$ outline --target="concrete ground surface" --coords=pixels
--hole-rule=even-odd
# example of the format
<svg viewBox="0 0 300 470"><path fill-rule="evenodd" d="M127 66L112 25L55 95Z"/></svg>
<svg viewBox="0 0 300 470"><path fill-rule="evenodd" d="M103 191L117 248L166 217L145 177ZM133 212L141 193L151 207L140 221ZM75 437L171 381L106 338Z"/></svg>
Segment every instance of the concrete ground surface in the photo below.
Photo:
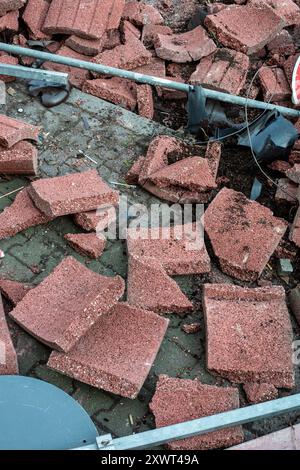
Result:
<svg viewBox="0 0 300 470"><path fill-rule="evenodd" d="M9 87L16 92L7 94L7 114L42 127L41 138L39 145L40 177L50 177L87 169L96 168L107 182L124 182L124 176L136 158L145 151L152 138L157 134L174 132L160 125L74 89L67 102L50 110L43 107L38 100L30 97L22 84L16 82ZM203 383L225 385L226 381L208 374L205 367L205 333L201 303L201 286L204 281L234 283L231 279L220 272L213 257L213 270L209 276L196 276L182 277L176 280L196 306L194 313L184 318L177 315L168 315L171 323L157 358L138 398L134 400L125 399L88 386L52 371L45 365L51 352L48 348L34 339L9 320L11 330L18 357L21 374L45 380L64 390L81 403L93 420L101 434L111 433L115 436L122 436L154 428L154 420L147 406L154 393L158 374L166 374L172 377L189 378L199 378ZM125 242L110 240L102 257L93 261L74 252L63 238L65 233L76 233L81 231L72 221L72 217L61 217L46 225L32 228L9 239L1 240L0 247L6 255L0 262L0 276L35 284L40 283L66 255L72 255L94 271L106 275L120 274L126 280L127 260ZM246 440L250 439L300 422L300 412L269 420L244 426ZM119 186L121 193L127 195L130 203L138 202L148 205L158 201L140 188L132 189ZM28 184L27 178L0 179L0 196ZM181 325L194 322L201 322L201 332L190 336L182 331ZM0 198L0 211L9 205L15 196ZM291 393L300 392L299 369L296 373L297 387ZM240 391L241 405L247 404L241 387ZM82 152L95 160L97 164L82 156ZM294 324L296 340L299 332ZM7 312L11 306L5 304ZM287 393L282 391L281 396Z"/></svg>

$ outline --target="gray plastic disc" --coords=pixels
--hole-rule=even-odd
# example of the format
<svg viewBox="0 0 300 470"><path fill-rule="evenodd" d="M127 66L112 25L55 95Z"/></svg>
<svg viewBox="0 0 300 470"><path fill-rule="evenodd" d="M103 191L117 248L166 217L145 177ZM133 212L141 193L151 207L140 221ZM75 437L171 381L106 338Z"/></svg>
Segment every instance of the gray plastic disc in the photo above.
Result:
<svg viewBox="0 0 300 470"><path fill-rule="evenodd" d="M76 401L63 391L52 385L36 379L19 376L1 376L0 381L0 450L66 450L94 443L98 433L94 424L86 412Z"/></svg>

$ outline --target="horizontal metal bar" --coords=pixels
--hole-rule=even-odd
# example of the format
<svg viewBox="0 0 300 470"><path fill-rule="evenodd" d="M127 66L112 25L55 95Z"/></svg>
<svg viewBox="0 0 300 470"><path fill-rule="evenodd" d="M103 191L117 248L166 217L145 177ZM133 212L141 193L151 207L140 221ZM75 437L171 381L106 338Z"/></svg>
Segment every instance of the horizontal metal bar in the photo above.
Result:
<svg viewBox="0 0 300 470"><path fill-rule="evenodd" d="M285 413L289 413L300 409L300 394L294 395L263 403L233 410L187 422L182 423L128 436L110 440L105 436L100 436L97 440L97 444L80 448L84 450L136 450L159 446L173 441L202 435L207 433L256 421L271 418Z"/></svg>
<svg viewBox="0 0 300 470"><path fill-rule="evenodd" d="M0 50L13 54L31 57L47 61L58 63L65 65L84 69L101 74L115 76L132 80L138 82L178 90L187 93L194 88L192 85L182 83L148 75L138 73L131 71L123 70L107 66L102 64L98 64L49 53L4 43L0 43ZM293 117L300 117L300 111L285 107L249 99L239 96L232 95L209 89L204 89L205 96L210 99L221 101L226 103L244 106L248 105L250 107L260 109L275 109L285 115Z"/></svg>
<svg viewBox="0 0 300 470"><path fill-rule="evenodd" d="M63 85L64 86L68 84L68 74L52 71L48 71L41 69L37 69L16 65L11 65L0 63L0 75L6 75L24 79L29 80L39 80L47 82L55 83L59 85Z"/></svg>

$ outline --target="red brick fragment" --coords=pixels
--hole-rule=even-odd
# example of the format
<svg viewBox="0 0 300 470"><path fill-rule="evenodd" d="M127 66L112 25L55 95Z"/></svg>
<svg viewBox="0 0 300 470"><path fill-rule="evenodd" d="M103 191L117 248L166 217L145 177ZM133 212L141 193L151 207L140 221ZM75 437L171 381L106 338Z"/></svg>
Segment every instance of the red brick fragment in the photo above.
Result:
<svg viewBox="0 0 300 470"><path fill-rule="evenodd" d="M300 208L299 208L296 214L293 224L291 228L289 239L293 242L299 247L300 247Z"/></svg>
<svg viewBox="0 0 300 470"><path fill-rule="evenodd" d="M296 184L300 184L300 163L296 164L291 168L286 171L286 175L290 180Z"/></svg>
<svg viewBox="0 0 300 470"><path fill-rule="evenodd" d="M65 42L65 45L73 50L78 53L89 56L94 56L100 53L104 48L105 43L108 37L105 35L100 39L86 39L75 35L71 35Z"/></svg>
<svg viewBox="0 0 300 470"><path fill-rule="evenodd" d="M284 234L287 228L287 224L284 220L274 217L271 211L267 208L254 201L250 201L241 193L223 187L205 213L204 220L204 227L209 237L216 256L218 257L222 270L229 275L242 280L256 280L261 274Z"/></svg>
<svg viewBox="0 0 300 470"><path fill-rule="evenodd" d="M84 69L72 67L65 65L60 64L51 62L44 62L43 68L47 70L51 70L68 74L70 83L75 87L81 89L85 81L89 79L90 75L89 71ZM64 56L75 59L87 61L89 59L84 55L79 53L66 46L62 46L56 53L58 55Z"/></svg>
<svg viewBox="0 0 300 470"><path fill-rule="evenodd" d="M127 2L124 8L122 17L125 19L138 26L141 26L151 24L163 24L164 20L163 18L157 9L150 5L145 4L134 1L130 2Z"/></svg>
<svg viewBox="0 0 300 470"><path fill-rule="evenodd" d="M133 71L137 73L141 73L147 75L152 75L156 77L158 77L165 78L166 74L166 68L165 63L166 62L161 59L154 57L152 57L149 63L145 65L137 67Z"/></svg>
<svg viewBox="0 0 300 470"><path fill-rule="evenodd" d="M135 258L142 259L147 263L147 260L152 260L160 264L169 276L209 273L211 269L210 260L204 243L203 234L200 227L195 224L188 223L183 225L175 225L174 227L146 228L141 228L137 230L129 228L127 235L127 243L128 253Z"/></svg>
<svg viewBox="0 0 300 470"><path fill-rule="evenodd" d="M227 450L238 450L242 451L261 450L272 450L276 451L281 450L287 451L288 450L300 450L300 424L295 425L270 434L265 435L261 437L251 440L239 445L232 447Z"/></svg>
<svg viewBox="0 0 300 470"><path fill-rule="evenodd" d="M298 198L298 185L294 183L287 178L282 178L278 181L278 185L275 197L276 202L281 203L290 203L294 204L297 202Z"/></svg>
<svg viewBox="0 0 300 470"><path fill-rule="evenodd" d="M249 403L254 404L276 399L278 398L278 391L276 387L272 384L266 383L246 383L243 387L247 397Z"/></svg>
<svg viewBox="0 0 300 470"><path fill-rule="evenodd" d="M132 399L136 398L146 379L157 354L168 326L168 320L158 316L152 312L132 307L125 303L118 303L106 314L100 317L94 325L69 353L65 354L53 352L49 359L48 366L71 377L98 388Z"/></svg>
<svg viewBox="0 0 300 470"><path fill-rule="evenodd" d="M17 143L22 140L31 140L38 141L39 128L21 121L8 117L4 115L0 115L0 146L7 148L10 148Z"/></svg>
<svg viewBox="0 0 300 470"><path fill-rule="evenodd" d="M121 45L122 44L119 30L115 29L114 30L110 30L106 32L106 34L104 38L104 43L103 50L110 50L115 48L116 47Z"/></svg>
<svg viewBox="0 0 300 470"><path fill-rule="evenodd" d="M97 321L100 317L108 312L123 295L125 286L123 279L118 276L111 278L93 272L71 257L66 257L47 278L35 288L29 291L10 314L16 322L32 335L50 347L57 350L67 352L80 340Z"/></svg>
<svg viewBox="0 0 300 470"><path fill-rule="evenodd" d="M295 54L295 47L292 36L290 34L287 30L282 30L281 32L277 34L275 38L267 45L267 49L273 54L276 54L289 56Z"/></svg>
<svg viewBox="0 0 300 470"><path fill-rule="evenodd" d="M15 306L19 303L32 287L32 286L19 282L0 278L0 291L5 298L6 298Z"/></svg>
<svg viewBox="0 0 300 470"><path fill-rule="evenodd" d="M172 35L173 33L172 29L167 26L162 25L148 24L143 27L142 40L144 44L148 47L152 47L155 43L157 39L157 35L159 34L164 35Z"/></svg>
<svg viewBox="0 0 300 470"><path fill-rule="evenodd" d="M175 281L168 276L158 261L129 256L128 277L127 296L127 300L129 304L159 313L170 313L185 314L193 310L193 305L180 289Z"/></svg>
<svg viewBox="0 0 300 470"><path fill-rule="evenodd" d="M272 170L284 174L282 175L286 175L287 171L291 168L291 164L289 162L282 160L276 160L267 166Z"/></svg>
<svg viewBox="0 0 300 470"><path fill-rule="evenodd" d="M125 178L126 183L130 185L137 185L139 182L139 175L143 166L145 157L144 156L140 156L134 163L133 165L126 175Z"/></svg>
<svg viewBox="0 0 300 470"><path fill-rule="evenodd" d="M282 101L290 98L291 94L291 89L283 70L279 68L273 68L264 66L260 68L258 76L261 84L264 96L264 100L273 102L276 101Z"/></svg>
<svg viewBox="0 0 300 470"><path fill-rule="evenodd" d="M271 9L280 17L281 17L285 24L285 26L291 26L300 23L300 9L298 5L292 0L250 0L247 5L262 7L267 6Z"/></svg>
<svg viewBox="0 0 300 470"><path fill-rule="evenodd" d="M160 188L154 184L149 181L143 184L143 188L158 198L164 200L175 203L184 204L202 203L203 204L210 202L212 196L212 192L201 192L191 191L174 187L175 186L167 186L163 188Z"/></svg>
<svg viewBox="0 0 300 470"><path fill-rule="evenodd" d="M52 0L51 4L44 23L43 30L46 34L74 34L81 37L89 39L100 39L108 29L118 29L125 1L123 0Z"/></svg>
<svg viewBox="0 0 300 470"><path fill-rule="evenodd" d="M103 52L92 58L91 62L98 64L106 65L112 67L119 68L127 70L131 70L136 68L150 63L152 58L151 54L145 47L141 41L136 38L132 36L132 39L125 44L118 46L111 50L107 50Z"/></svg>
<svg viewBox="0 0 300 470"><path fill-rule="evenodd" d="M0 17L4 16L7 12L17 10L23 7L23 6L26 2L26 0L1 0L0 3Z"/></svg>
<svg viewBox="0 0 300 470"><path fill-rule="evenodd" d="M0 295L0 375L15 375L19 373L17 359L17 355L12 342L9 331L2 302L1 293Z"/></svg>
<svg viewBox="0 0 300 470"><path fill-rule="evenodd" d="M154 115L154 104L152 88L150 85L140 85L136 88L137 92L137 96L138 108L139 115L149 119L153 119Z"/></svg>
<svg viewBox="0 0 300 470"><path fill-rule="evenodd" d="M289 156L289 163L292 165L297 164L295 163L299 164L300 162L300 152L296 150L293 150Z"/></svg>
<svg viewBox="0 0 300 470"><path fill-rule="evenodd" d="M202 85L207 88L210 88L236 95L240 93L245 84L249 67L249 59L247 55L239 52L228 49L224 48L219 50L207 57L202 59L197 67L196 71L190 76L190 82L194 85Z"/></svg>
<svg viewBox="0 0 300 470"><path fill-rule="evenodd" d="M106 205L117 205L119 201L119 192L111 189L102 179L96 169L79 173L68 174L63 176L39 180L32 182L29 188L29 193L36 206L44 213L51 217L57 217L63 215L72 214L96 209L101 206Z"/></svg>
<svg viewBox="0 0 300 470"><path fill-rule="evenodd" d="M0 64L17 65L18 65L18 59L15 57L13 57L5 54L0 56ZM9 83L14 81L17 79L14 77L5 75L1 75L1 81L5 83Z"/></svg>
<svg viewBox="0 0 300 470"><path fill-rule="evenodd" d="M204 417L239 408L239 393L237 388L229 387L220 387L203 384L197 380L186 380L168 377L163 375L159 377L155 394L150 404L150 408L154 415L157 428L171 425ZM175 451L189 451L215 449L226 447L242 442L244 439L242 426L225 429L187 439L172 442L167 445L167 449Z"/></svg>
<svg viewBox="0 0 300 470"><path fill-rule="evenodd" d="M82 228L87 231L103 231L107 228L112 224L116 222L116 212L114 206L108 206L107 208L103 207L102 209L95 211L91 211L79 213L74 215L74 222Z"/></svg>
<svg viewBox="0 0 300 470"><path fill-rule="evenodd" d="M34 226L48 223L52 218L45 215L36 208L28 194L28 187L18 193L13 203L2 212L0 214L0 239L11 237L22 231Z"/></svg>
<svg viewBox="0 0 300 470"><path fill-rule="evenodd" d="M17 11L11 11L4 16L0 17L0 32L7 31L12 31L17 32L19 28L19 12Z"/></svg>
<svg viewBox="0 0 300 470"><path fill-rule="evenodd" d="M299 54L295 54L295 55L290 56L284 63L283 65L284 71L286 75L289 84L292 84L292 81L293 73Z"/></svg>
<svg viewBox="0 0 300 470"><path fill-rule="evenodd" d="M205 284L203 295L203 303L207 337L207 366L208 370L234 382L240 383L255 382L272 384L279 388L293 388L295 383L291 351L293 338L292 327L288 310L286 305L285 290L281 287L251 289L227 284Z"/></svg>
<svg viewBox="0 0 300 470"><path fill-rule="evenodd" d="M136 108L137 102L137 94L136 87L135 83L129 80L123 79L118 77L114 77L109 79L101 79L87 80L84 84L82 90L85 92L97 97L113 103L120 106L132 111Z"/></svg>
<svg viewBox="0 0 300 470"><path fill-rule="evenodd" d="M38 152L36 147L26 141L21 141L9 149L5 149L0 147L0 173L5 174L21 174L34 175L37 173L38 159Z"/></svg>
<svg viewBox="0 0 300 470"><path fill-rule="evenodd" d="M105 248L106 241L95 233L89 233L87 234L66 234L64 237L72 247L74 250L83 255L85 255L93 259L99 258L102 254Z"/></svg>
<svg viewBox="0 0 300 470"><path fill-rule="evenodd" d="M249 54L253 54L258 52L276 36L284 27L284 21L269 8L258 8L250 5L244 6L231 6L222 10L216 14L207 16L204 23L207 28L210 32L215 34L218 40L223 46Z"/></svg>
<svg viewBox="0 0 300 470"><path fill-rule="evenodd" d="M44 39L48 37L42 30L43 25L48 11L51 4L46 0L28 0L25 10L22 17L30 31L31 38L36 39Z"/></svg>
<svg viewBox="0 0 300 470"><path fill-rule="evenodd" d="M154 43L157 56L163 59L172 61L178 63L182 63L196 61L214 52L217 48L212 39L210 39L203 27L199 26L194 29L194 30L179 34L167 35L158 34Z"/></svg>
<svg viewBox="0 0 300 470"><path fill-rule="evenodd" d="M139 40L141 37L141 31L130 22L126 20L124 21L123 22L121 28L123 38L123 42L125 45L127 41L132 39L132 35L133 36Z"/></svg>

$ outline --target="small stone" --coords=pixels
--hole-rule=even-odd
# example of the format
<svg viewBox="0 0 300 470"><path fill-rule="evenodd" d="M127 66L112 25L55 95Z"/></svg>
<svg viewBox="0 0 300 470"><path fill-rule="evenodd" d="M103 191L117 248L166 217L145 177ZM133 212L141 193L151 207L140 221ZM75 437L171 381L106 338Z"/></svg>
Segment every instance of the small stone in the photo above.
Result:
<svg viewBox="0 0 300 470"><path fill-rule="evenodd" d="M191 324L185 324L181 326L182 331L186 333L187 334L195 334L201 331L201 325L198 323L195 323Z"/></svg>
<svg viewBox="0 0 300 470"><path fill-rule="evenodd" d="M294 270L291 262L290 259L279 259L278 262L278 272L279 276L284 276L282 277L288 276L293 273Z"/></svg>
<svg viewBox="0 0 300 470"><path fill-rule="evenodd" d="M294 183L287 178L282 178L278 180L278 184L277 189L275 196L275 201L278 203L285 203L294 204L297 202L298 198L298 185Z"/></svg>

